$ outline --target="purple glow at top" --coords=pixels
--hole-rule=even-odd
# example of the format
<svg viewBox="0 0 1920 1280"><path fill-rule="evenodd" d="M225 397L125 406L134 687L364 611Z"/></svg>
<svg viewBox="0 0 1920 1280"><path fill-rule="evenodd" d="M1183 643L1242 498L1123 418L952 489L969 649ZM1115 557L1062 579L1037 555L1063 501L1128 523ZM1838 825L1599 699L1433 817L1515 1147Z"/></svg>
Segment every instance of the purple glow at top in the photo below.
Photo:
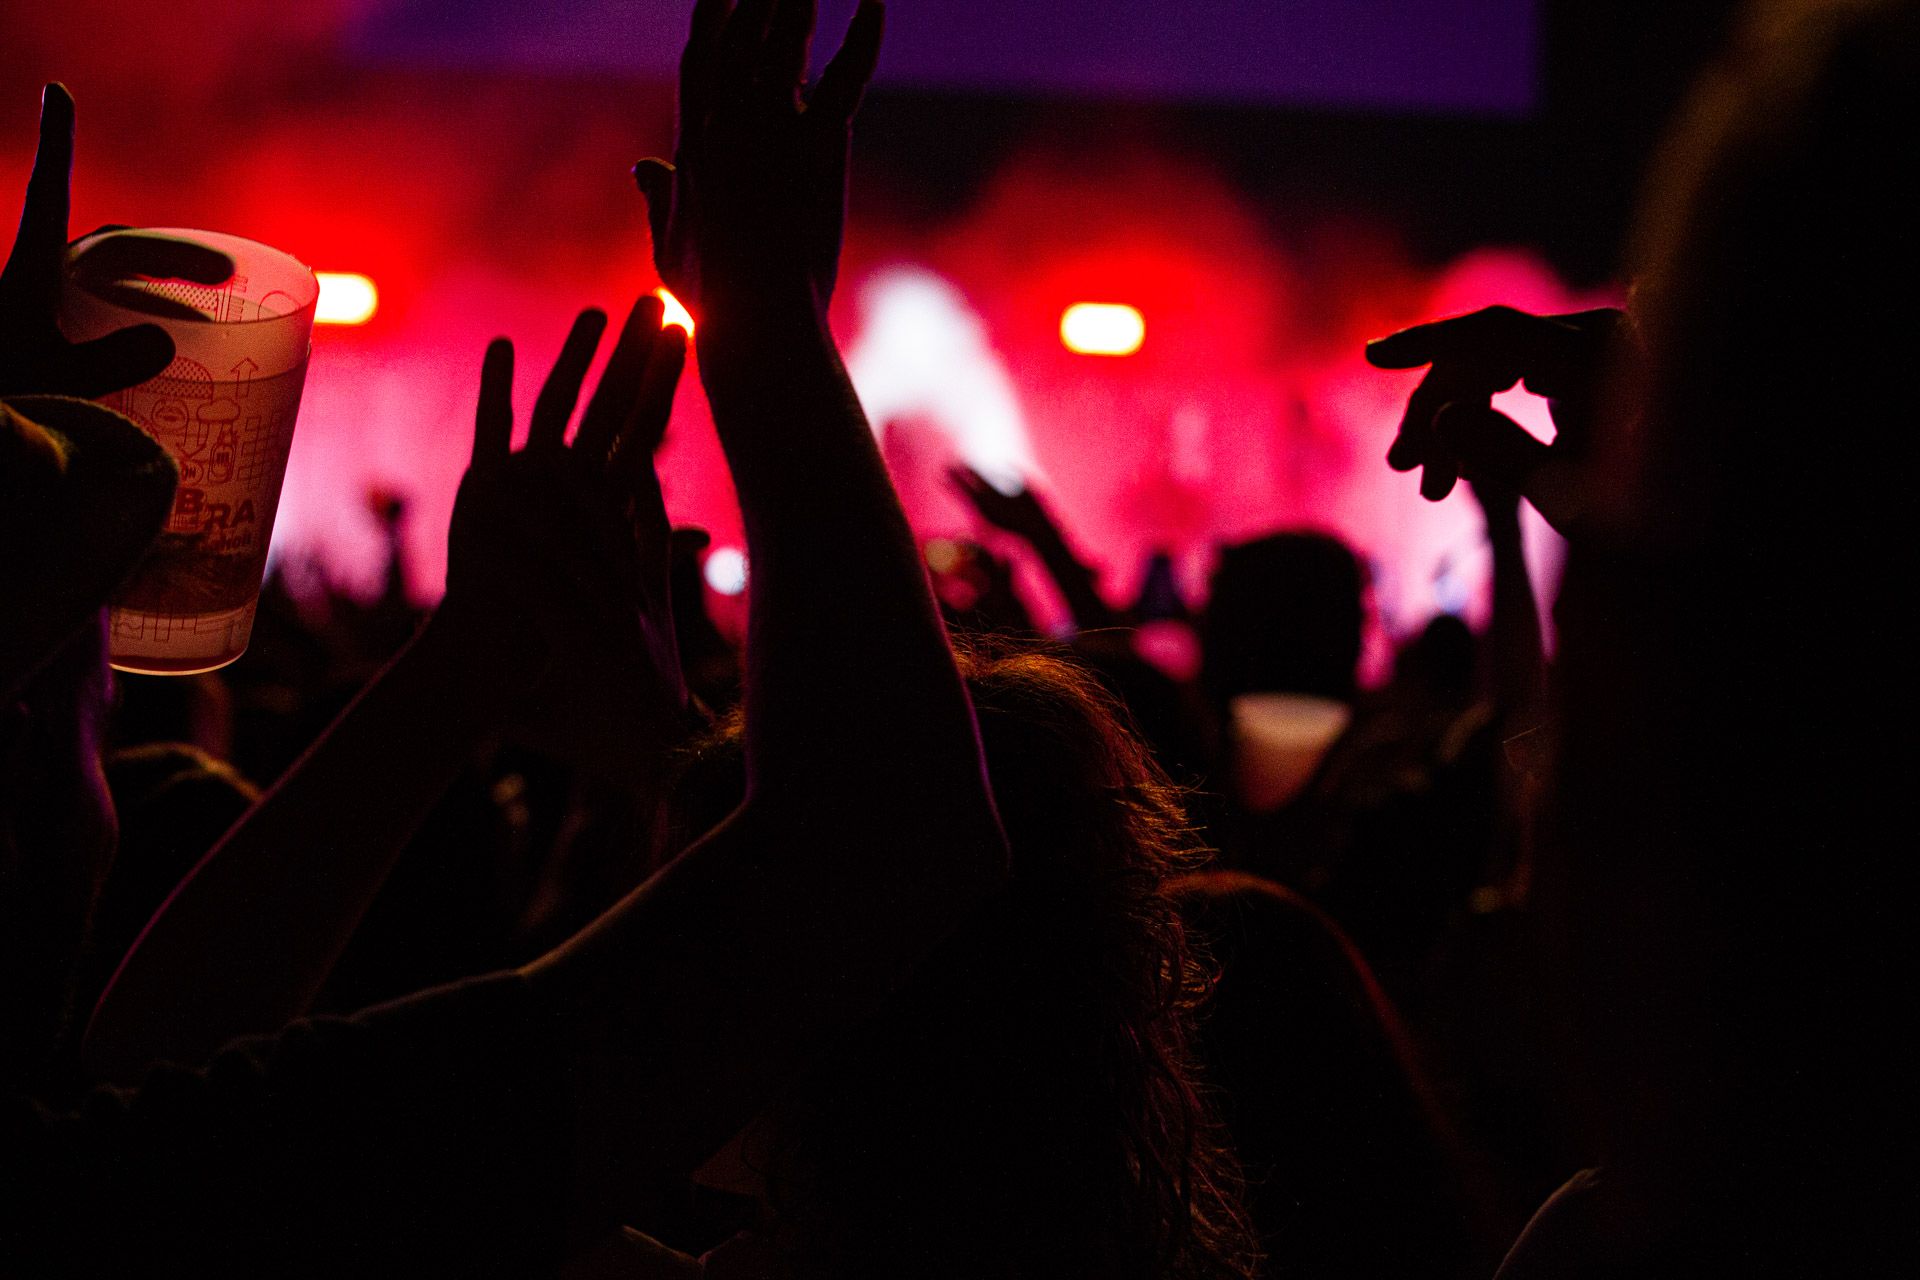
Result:
<svg viewBox="0 0 1920 1280"><path fill-rule="evenodd" d="M902 87L1130 97L1380 110L1515 115L1528 112L1537 100L1536 0L898 0L889 7L888 45L879 79ZM352 44L367 59L443 65L613 71L664 79L671 76L691 5L684 0L409 0L388 0L359 23ZM854 0L823 0L822 32L842 30Z"/></svg>

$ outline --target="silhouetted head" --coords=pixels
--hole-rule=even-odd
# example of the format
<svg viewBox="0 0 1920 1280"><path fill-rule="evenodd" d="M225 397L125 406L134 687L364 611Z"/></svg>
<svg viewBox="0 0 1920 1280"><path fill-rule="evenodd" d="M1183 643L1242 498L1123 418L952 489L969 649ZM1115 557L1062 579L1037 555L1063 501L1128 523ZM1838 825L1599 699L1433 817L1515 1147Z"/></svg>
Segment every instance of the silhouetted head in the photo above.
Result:
<svg viewBox="0 0 1920 1280"><path fill-rule="evenodd" d="M42 1070L70 1012L75 968L83 948L95 899L113 858L117 827L101 764L112 700L112 678L106 662L106 613L101 608L92 623L74 636L0 710L0 1047L0 1081L15 1085Z"/></svg>
<svg viewBox="0 0 1920 1280"><path fill-rule="evenodd" d="M118 820L119 838L108 878L96 904L86 956L78 981L79 1007L83 1009L103 991L119 962L171 892L258 799L259 791L229 766L189 743L152 743L117 751L106 758L105 775Z"/></svg>
<svg viewBox="0 0 1920 1280"><path fill-rule="evenodd" d="M1188 1045L1190 1015L1206 981L1162 884L1204 858L1167 778L1121 721L1117 704L1089 674L1047 651L979 647L960 654L1013 859L1010 883L927 960L891 1006L797 1081L746 1145L745 1159L766 1171L766 1195L803 1275L846 1277L1136 1277L1246 1275L1249 1237L1233 1191L1233 1165L1195 1085ZM692 793L712 795L717 776L737 786L737 752L724 745L716 758L695 767Z"/></svg>
<svg viewBox="0 0 1920 1280"><path fill-rule="evenodd" d="M97 405L64 397L30 396L0 402L0 1075L10 1084L40 1069L62 1022L93 901L111 859L115 836L114 812L101 769L114 686L108 666L108 601L131 574L158 535L171 505L179 473L164 449L130 420Z"/></svg>
<svg viewBox="0 0 1920 1280"><path fill-rule="evenodd" d="M1210 870L1178 878L1171 886L1188 923L1210 943L1221 973L1206 1012L1199 1040L1246 1172L1248 1203L1268 1248L1268 1275L1325 1277L1459 1276L1482 1243L1476 1231L1485 1221L1474 1165L1420 1064L1417 1044L1354 944L1320 908L1282 885L1242 872Z"/></svg>
<svg viewBox="0 0 1920 1280"><path fill-rule="evenodd" d="M1223 548L1212 581L1203 626L1204 677L1210 693L1219 705L1244 692L1284 692L1344 700L1353 697L1363 637L1365 573L1356 555L1336 537L1311 532L1281 532Z"/></svg>
<svg viewBox="0 0 1920 1280"><path fill-rule="evenodd" d="M1406 644L1396 655L1394 671L1395 683L1403 687L1418 690L1444 702L1463 702L1471 698L1474 688L1476 657L1476 642L1471 630L1460 617L1449 614L1440 614L1431 619L1418 636Z"/></svg>
<svg viewBox="0 0 1920 1280"><path fill-rule="evenodd" d="M1905 1104L1906 1078L1892 1079L1897 1002L1911 997L1899 866L1884 832L1909 826L1910 753L1887 746L1910 735L1912 627L1889 596L1912 579L1911 307L1920 249L1912 181L1889 147L1909 148L1920 120L1920 5L1882 0L1806 0L1754 6L1742 37L1700 84L1654 171L1642 217L1636 319L1647 350L1599 437L1594 492L1609 500L1593 530L1573 543L1561 602L1563 739L1555 805L1557 831L1537 881L1561 943L1603 1140L1648 1232L1684 1230L1704 1249L1726 1240L1792 1274L1826 1269L1807 1260L1881 1218L1860 1173L1889 1166L1886 1108Z"/></svg>

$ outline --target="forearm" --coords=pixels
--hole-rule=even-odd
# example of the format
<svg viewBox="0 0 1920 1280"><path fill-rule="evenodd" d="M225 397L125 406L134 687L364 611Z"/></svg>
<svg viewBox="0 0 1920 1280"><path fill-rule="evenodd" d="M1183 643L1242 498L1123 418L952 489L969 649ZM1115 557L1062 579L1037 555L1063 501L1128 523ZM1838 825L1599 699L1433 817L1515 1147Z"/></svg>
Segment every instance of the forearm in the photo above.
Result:
<svg viewBox="0 0 1920 1280"><path fill-rule="evenodd" d="M1517 518L1510 522L1489 521L1488 537L1493 556L1490 649L1493 668L1492 691L1502 712L1522 712L1538 703L1544 692L1544 650L1536 600L1526 562L1520 525Z"/></svg>
<svg viewBox="0 0 1920 1280"><path fill-rule="evenodd" d="M157 1060L198 1063L237 1035L272 1031L305 1012L412 833L471 755L471 747L496 718L493 692L500 684L434 626L429 626L340 717L311 749L184 880L134 945L96 1010L85 1040L85 1063L97 1078L128 1082Z"/></svg>
<svg viewBox="0 0 1920 1280"><path fill-rule="evenodd" d="M344 1020L326 1018L234 1045L205 1070L162 1068L131 1091L98 1091L68 1114L14 1104L0 1153L9 1194L0 1224L11 1275L112 1276L159 1270L211 1275L545 1276L558 1256L573 1206L563 1197L572 1159L569 1122L570 1065L554 1047L544 1009L522 981L505 977L442 988Z"/></svg>
<svg viewBox="0 0 1920 1280"><path fill-rule="evenodd" d="M619 1186L685 1177L822 1048L843 1040L1005 875L1006 851L988 787L975 724L914 539L824 320L845 186L835 155L877 53L882 10L866 3L801 114L797 105L811 11L795 9L761 32L762 10L701 5L683 64L682 165L666 190L660 166L645 166L657 259L698 291L700 370L741 505L752 566L745 687L747 788L739 810L587 930L526 970L581 1067L580 1204ZM794 100L765 91L790 74Z"/></svg>
<svg viewBox="0 0 1920 1280"><path fill-rule="evenodd" d="M1109 605L1098 589L1095 572L1078 558L1056 525L1028 540L1066 602L1076 630L1085 631L1121 625L1124 620L1120 612Z"/></svg>
<svg viewBox="0 0 1920 1280"><path fill-rule="evenodd" d="M556 1014L555 1026L577 1061L581 1111L578 1202L630 1188L682 1182L810 1062L879 1010L913 968L996 885L1000 867L989 828L932 834L909 858L874 822L815 827L751 798L739 812L567 945L523 970Z"/></svg>
<svg viewBox="0 0 1920 1280"><path fill-rule="evenodd" d="M719 300L701 331L701 370L741 502L753 570L748 646L749 763L757 783L786 756L857 774L868 768L942 776L977 799L985 796L973 723L913 535L824 321L806 289L760 289L731 307Z"/></svg>
<svg viewBox="0 0 1920 1280"><path fill-rule="evenodd" d="M740 501L748 535L769 544L754 549L763 556L789 535L808 540L862 534L873 549L870 566L888 574L891 586L907 588L931 602L931 593L885 466L825 322L805 285L743 291L737 300L717 299L700 333L700 370ZM765 588L768 570L756 562L755 590ZM822 576L849 577L836 567L820 570Z"/></svg>

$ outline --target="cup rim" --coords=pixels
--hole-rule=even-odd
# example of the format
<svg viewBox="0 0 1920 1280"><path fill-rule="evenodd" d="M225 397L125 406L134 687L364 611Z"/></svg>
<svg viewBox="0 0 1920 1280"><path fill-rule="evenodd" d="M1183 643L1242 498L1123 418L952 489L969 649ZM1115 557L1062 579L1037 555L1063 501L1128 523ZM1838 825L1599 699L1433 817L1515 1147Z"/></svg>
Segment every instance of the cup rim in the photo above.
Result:
<svg viewBox="0 0 1920 1280"><path fill-rule="evenodd" d="M218 320L202 315L160 317L145 315L141 323L160 323L162 319L181 324L197 324L223 328L239 328L296 320L304 314L317 311L321 286L313 269L286 251L250 238L227 232L167 226L163 227L119 227L97 231L69 244L66 256L67 282L96 302L136 315L144 314L97 293L72 277L71 264L85 247L113 237L134 234L196 240L210 248L221 249L221 245L210 242L211 238L231 242L283 260L297 269L311 286L312 297L288 312L245 320Z"/></svg>

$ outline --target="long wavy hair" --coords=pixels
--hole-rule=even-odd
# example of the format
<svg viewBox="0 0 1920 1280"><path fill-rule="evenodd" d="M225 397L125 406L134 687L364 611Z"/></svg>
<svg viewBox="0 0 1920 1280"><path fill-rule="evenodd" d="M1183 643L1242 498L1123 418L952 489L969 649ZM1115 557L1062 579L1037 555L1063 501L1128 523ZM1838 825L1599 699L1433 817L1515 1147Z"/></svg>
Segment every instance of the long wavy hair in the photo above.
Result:
<svg viewBox="0 0 1920 1280"><path fill-rule="evenodd" d="M1258 1245L1240 1204L1237 1166L1197 1075L1190 1043L1192 1018L1211 981L1164 886L1209 857L1187 822L1179 793L1128 726L1125 711L1088 673L1054 651L977 640L961 647L958 660L974 701L991 779L1013 853L1010 883L936 950L887 1009L793 1083L747 1145L746 1159L763 1173L773 1236L799 1276L1041 1279L1249 1277L1256 1272ZM694 776L738 755L738 716L701 753Z"/></svg>

